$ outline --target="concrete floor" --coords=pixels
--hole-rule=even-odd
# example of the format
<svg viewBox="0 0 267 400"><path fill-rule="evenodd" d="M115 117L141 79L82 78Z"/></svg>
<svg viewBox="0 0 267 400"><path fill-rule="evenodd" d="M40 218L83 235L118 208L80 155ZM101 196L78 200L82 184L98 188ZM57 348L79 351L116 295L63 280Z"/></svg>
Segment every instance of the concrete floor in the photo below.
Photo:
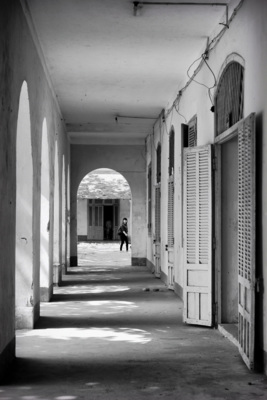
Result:
<svg viewBox="0 0 267 400"><path fill-rule="evenodd" d="M130 253L118 252L118 244L101 245L97 244L79 244L79 267L73 267L64 278L64 285L55 289L53 302L41 305L41 317L35 330L23 330L17 332L17 358L12 377L7 385L0 387L0 399L5 400L21 399L26 400L64 400L87 399L98 400L167 399L196 400L223 399L240 400L267 399L267 379L262 375L249 372L240 357L236 347L225 338L216 330L199 327L187 326L182 323L182 303L174 293L168 290L160 280L154 278L145 267L130 267Z"/></svg>

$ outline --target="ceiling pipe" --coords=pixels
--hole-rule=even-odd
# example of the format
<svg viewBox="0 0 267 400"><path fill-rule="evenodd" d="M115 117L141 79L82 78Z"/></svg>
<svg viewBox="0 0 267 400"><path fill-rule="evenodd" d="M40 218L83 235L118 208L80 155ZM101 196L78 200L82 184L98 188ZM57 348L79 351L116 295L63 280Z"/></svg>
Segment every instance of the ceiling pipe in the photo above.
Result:
<svg viewBox="0 0 267 400"><path fill-rule="evenodd" d="M226 3L209 3L203 2L199 3L189 2L172 2L174 3L168 2L150 2L144 1L138 2L140 1L135 1L133 2L134 10L134 16L136 16L140 15L141 8L145 5L149 5L170 6L216 6L225 7L226 9L226 21L225 23L221 23L219 24L226 26L228 29L229 27L228 4Z"/></svg>

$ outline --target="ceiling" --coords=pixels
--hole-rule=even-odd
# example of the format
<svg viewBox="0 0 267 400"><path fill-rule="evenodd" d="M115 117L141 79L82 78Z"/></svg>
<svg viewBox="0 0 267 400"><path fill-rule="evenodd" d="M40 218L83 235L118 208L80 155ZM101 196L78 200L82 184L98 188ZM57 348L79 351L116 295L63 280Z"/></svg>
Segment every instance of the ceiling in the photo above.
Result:
<svg viewBox="0 0 267 400"><path fill-rule="evenodd" d="M72 143L138 143L143 140L151 130L156 119L169 100L174 99L181 86L186 80L186 72L189 66L205 49L207 38L220 22L224 22L226 6L180 5L143 5L138 16L134 16L133 2L127 0L26 0L52 83ZM206 0L207 3L215 4L219 2ZM202 1L194 0L196 4Z"/></svg>

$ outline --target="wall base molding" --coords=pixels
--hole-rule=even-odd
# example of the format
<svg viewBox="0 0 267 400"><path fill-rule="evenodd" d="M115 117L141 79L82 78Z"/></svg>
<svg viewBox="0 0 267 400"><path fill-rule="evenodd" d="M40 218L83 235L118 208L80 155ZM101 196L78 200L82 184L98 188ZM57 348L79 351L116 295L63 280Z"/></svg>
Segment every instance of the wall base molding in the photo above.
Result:
<svg viewBox="0 0 267 400"><path fill-rule="evenodd" d="M49 285L51 286L49 288L45 287L40 287L40 301L43 302L50 302L51 298L52 298L53 290L53 285Z"/></svg>
<svg viewBox="0 0 267 400"><path fill-rule="evenodd" d="M131 262L132 262L132 266L146 266L146 258L134 257L132 257Z"/></svg>
<svg viewBox="0 0 267 400"><path fill-rule="evenodd" d="M168 277L162 270L160 273L160 278L167 287L168 285Z"/></svg>
<svg viewBox="0 0 267 400"><path fill-rule="evenodd" d="M147 268L152 272L150 273L154 273L155 271L155 266L150 260L146 259L146 264Z"/></svg>
<svg viewBox="0 0 267 400"><path fill-rule="evenodd" d="M183 290L182 286L180 286L176 281L174 284L174 291L178 297L182 300L183 300Z"/></svg>
<svg viewBox="0 0 267 400"><path fill-rule="evenodd" d="M54 264L53 267L53 285L56 286L60 286L60 285L62 281L62 265L60 264Z"/></svg>
<svg viewBox="0 0 267 400"><path fill-rule="evenodd" d="M32 306L25 306L23 307L16 307L15 309L15 313L16 329L33 329L34 327L34 307Z"/></svg>

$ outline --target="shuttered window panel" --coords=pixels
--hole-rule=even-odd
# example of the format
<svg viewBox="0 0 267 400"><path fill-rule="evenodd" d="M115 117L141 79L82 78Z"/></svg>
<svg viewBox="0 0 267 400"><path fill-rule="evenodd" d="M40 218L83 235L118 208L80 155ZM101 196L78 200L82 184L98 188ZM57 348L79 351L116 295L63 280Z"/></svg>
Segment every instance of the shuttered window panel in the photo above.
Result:
<svg viewBox="0 0 267 400"><path fill-rule="evenodd" d="M254 364L254 344L255 314L255 206L256 202L255 197L255 115L253 113L238 125L238 273L239 303L238 307L239 313L239 349L244 360L249 368L253 370Z"/></svg>
<svg viewBox="0 0 267 400"><path fill-rule="evenodd" d="M184 249L184 321L187 323L208 326L212 326L212 176L211 159L212 151L211 146L203 146L184 149L183 153L184 163L183 179L184 183L183 215L184 227L183 233Z"/></svg>
<svg viewBox="0 0 267 400"><path fill-rule="evenodd" d="M188 128L188 147L193 147L197 146L197 116L195 116L189 121Z"/></svg>
<svg viewBox="0 0 267 400"><path fill-rule="evenodd" d="M227 65L224 71L219 82L215 100L216 133L217 136L232 126L243 118L244 89L244 69L240 63L236 62L232 62Z"/></svg>
<svg viewBox="0 0 267 400"><path fill-rule="evenodd" d="M170 134L169 143L169 176L172 176L174 173L174 161L175 157L174 146L174 130L172 129Z"/></svg>
<svg viewBox="0 0 267 400"><path fill-rule="evenodd" d="M151 194L152 189L151 184L152 186L152 172L151 165L150 163L148 170L148 233L151 234L152 226L152 202L151 198L152 192Z"/></svg>
<svg viewBox="0 0 267 400"><path fill-rule="evenodd" d="M168 245L169 247L173 247L174 245L174 182L172 177L171 177L168 183Z"/></svg>
<svg viewBox="0 0 267 400"><path fill-rule="evenodd" d="M254 227L252 226L254 210L253 206L255 194L254 191L254 185L252 181L255 167L252 164L252 147L254 138L252 137L251 124L243 124L239 130L238 139L238 216L238 246L239 262L238 266L240 275L249 281L251 281L252 255L252 251L254 231Z"/></svg>
<svg viewBox="0 0 267 400"><path fill-rule="evenodd" d="M208 263L209 259L209 247L210 233L209 208L211 207L210 200L210 191L209 182L210 170L210 166L208 162L208 152L204 152L199 154L199 183L198 181L199 187L199 260L200 264L204 264Z"/></svg>
<svg viewBox="0 0 267 400"><path fill-rule="evenodd" d="M160 214L161 202L161 190L160 185L157 185L155 188L155 238L156 242L160 242L161 237L160 233L161 227L161 222L160 218L161 212Z"/></svg>
<svg viewBox="0 0 267 400"><path fill-rule="evenodd" d="M186 182L187 180L186 189L186 210L185 208L186 216L186 253L186 260L188 264L193 263L194 265L196 258L196 243L197 205L197 180L196 161L197 157L196 153L188 153L186 157L187 170L186 171Z"/></svg>
<svg viewBox="0 0 267 400"><path fill-rule="evenodd" d="M156 179L157 179L156 182L159 183L161 182L161 145L159 144L157 148L157 162Z"/></svg>
<svg viewBox="0 0 267 400"><path fill-rule="evenodd" d="M186 259L188 264L207 264L210 260L210 248L211 226L210 216L211 200L211 190L210 183L211 167L209 159L210 157L210 151L208 147L203 151L189 151L186 155L186 185L185 189L186 193L186 207L185 211L186 237Z"/></svg>

